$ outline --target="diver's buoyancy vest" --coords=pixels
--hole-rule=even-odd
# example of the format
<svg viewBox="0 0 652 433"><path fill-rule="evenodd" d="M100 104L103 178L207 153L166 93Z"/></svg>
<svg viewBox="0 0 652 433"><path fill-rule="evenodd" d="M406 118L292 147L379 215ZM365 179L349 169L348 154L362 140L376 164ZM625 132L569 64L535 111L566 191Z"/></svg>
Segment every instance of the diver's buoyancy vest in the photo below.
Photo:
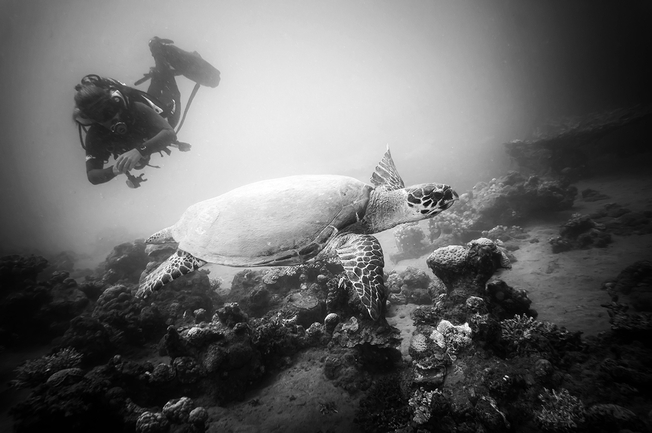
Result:
<svg viewBox="0 0 652 433"><path fill-rule="evenodd" d="M129 86L115 79L106 77L102 77L96 74L90 74L83 77L81 81L81 85L88 85L92 84L111 91L118 91L125 100L125 107L128 111L134 102L140 102L151 108L162 117L167 119L172 113L169 109L156 98L141 90ZM83 117L79 113L73 118L78 125L79 136L82 147L85 149L83 134L93 122Z"/></svg>

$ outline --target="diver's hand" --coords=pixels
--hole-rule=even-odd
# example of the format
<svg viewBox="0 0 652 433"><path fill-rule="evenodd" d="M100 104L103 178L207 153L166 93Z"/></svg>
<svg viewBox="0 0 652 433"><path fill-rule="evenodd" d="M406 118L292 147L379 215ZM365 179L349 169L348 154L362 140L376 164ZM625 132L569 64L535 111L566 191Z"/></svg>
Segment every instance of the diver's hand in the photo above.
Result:
<svg viewBox="0 0 652 433"><path fill-rule="evenodd" d="M134 168L143 156L140 153L137 149L132 149L122 154L118 157L114 166L114 173L116 170L120 173L125 173Z"/></svg>

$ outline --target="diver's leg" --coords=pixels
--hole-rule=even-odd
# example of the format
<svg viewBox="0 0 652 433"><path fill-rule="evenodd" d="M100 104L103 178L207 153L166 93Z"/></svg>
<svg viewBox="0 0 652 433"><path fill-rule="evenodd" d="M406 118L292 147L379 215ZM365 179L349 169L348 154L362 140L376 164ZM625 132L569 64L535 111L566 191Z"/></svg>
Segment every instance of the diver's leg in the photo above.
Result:
<svg viewBox="0 0 652 433"><path fill-rule="evenodd" d="M165 52L163 48L163 44L169 41L154 37L149 43L150 50L155 62L155 66L151 72L151 81L147 93L156 98L167 107L171 114L166 118L169 124L174 127L178 124L181 112L180 96L180 92L175 79L175 72L170 66L165 56Z"/></svg>
<svg viewBox="0 0 652 433"><path fill-rule="evenodd" d="M151 52L155 59L157 66L164 64L173 69L179 75L183 75L193 81L201 85L211 87L215 87L219 84L220 78L220 72L214 67L200 56L197 52L189 52L176 47L171 40L155 37L149 43Z"/></svg>
<svg viewBox="0 0 652 433"><path fill-rule="evenodd" d="M151 76L151 81L147 93L156 98L168 108L171 113L166 119L173 128L178 124L181 113L180 92L176 82L174 71L169 69L163 71L157 70L153 70Z"/></svg>

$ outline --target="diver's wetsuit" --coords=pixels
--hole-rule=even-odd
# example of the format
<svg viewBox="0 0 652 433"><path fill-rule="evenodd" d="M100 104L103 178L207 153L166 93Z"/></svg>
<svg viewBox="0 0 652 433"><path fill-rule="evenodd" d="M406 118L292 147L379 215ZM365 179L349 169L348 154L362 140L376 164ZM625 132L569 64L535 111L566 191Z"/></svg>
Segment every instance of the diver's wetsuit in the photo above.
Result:
<svg viewBox="0 0 652 433"><path fill-rule="evenodd" d="M115 177L112 167L104 168L104 164L108 161L111 156L117 157L123 153L140 146L145 141L155 136L163 129L173 129L179 121L180 111L180 94L172 71L168 69L163 72L156 71L152 72L152 79L147 93L170 107L174 107L174 111L166 118L162 117L150 107L140 102L133 102L122 120L127 124L127 133L123 135L116 134L98 124L94 124L88 129L85 142L86 152L86 170L89 181L93 184L99 184L107 182ZM163 149L153 146L144 151L140 151L144 157Z"/></svg>
<svg viewBox="0 0 652 433"><path fill-rule="evenodd" d="M139 102L134 102L128 114L124 120L127 125L127 133L123 135L115 134L101 125L95 124L88 129L86 140L86 168L89 181L94 184L104 183L112 179L116 176L113 172L112 167L104 168L104 164L112 155L116 157L127 151L139 147L146 141L154 137L161 131L165 129L172 130L171 125L151 108ZM162 147L157 147L153 142L154 146L149 146L146 151L140 151L144 158L153 152L162 150Z"/></svg>

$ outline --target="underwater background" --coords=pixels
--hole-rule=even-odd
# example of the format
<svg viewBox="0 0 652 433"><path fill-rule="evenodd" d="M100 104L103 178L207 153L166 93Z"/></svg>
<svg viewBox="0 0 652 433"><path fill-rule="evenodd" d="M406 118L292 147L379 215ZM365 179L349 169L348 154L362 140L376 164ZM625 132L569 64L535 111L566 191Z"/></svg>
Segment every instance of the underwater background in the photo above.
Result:
<svg viewBox="0 0 652 433"><path fill-rule="evenodd" d="M652 3L645 1L298 1L160 1L0 0L0 123L4 135L0 167L0 429L30 432L54 425L72 431L204 432L511 431L652 431L652 324L652 236L651 107ZM147 251L141 240L176 221L188 206L255 181L297 174L338 174L367 182L388 146L406 185L437 181L451 185L462 198L449 210L430 220L377 234L384 249L389 331L382 333L358 311L354 297L341 286L339 270L322 261L289 272L273 268L250 270L212 265L163 289L151 303L133 298L142 273L174 250ZM121 177L97 187L86 180L84 153L72 115L74 87L85 74L96 73L133 85L153 64L147 43L154 36L171 39L180 48L196 52L222 72L219 87L199 89L178 139L193 145L190 152L153 157L141 188L129 189ZM195 83L178 76L184 106Z"/></svg>
<svg viewBox="0 0 652 433"><path fill-rule="evenodd" d="M117 242L148 236L154 229L171 224L188 205L253 181L294 174L343 174L366 180L388 144L407 184L442 181L462 191L502 173L509 163L501 143L528 136L550 119L603 111L650 100L648 55L650 35L645 24L650 12L648 2L634 2L623 7L611 2L537 2L529 4L513 1L318 2L288 1L217 2L91 1L3 1L0 41L4 150L0 163L0 183L3 205L0 243L6 251L34 248L56 252L69 249L101 259ZM84 154L72 116L74 87L85 74L96 73L133 85L153 64L146 42L154 36L172 39L180 48L198 52L221 71L222 82L217 89L201 88L191 107L179 139L193 144L192 152L151 160L162 169L146 169L147 184L131 191L119 180L95 187L85 179ZM194 83L179 76L184 104Z"/></svg>

